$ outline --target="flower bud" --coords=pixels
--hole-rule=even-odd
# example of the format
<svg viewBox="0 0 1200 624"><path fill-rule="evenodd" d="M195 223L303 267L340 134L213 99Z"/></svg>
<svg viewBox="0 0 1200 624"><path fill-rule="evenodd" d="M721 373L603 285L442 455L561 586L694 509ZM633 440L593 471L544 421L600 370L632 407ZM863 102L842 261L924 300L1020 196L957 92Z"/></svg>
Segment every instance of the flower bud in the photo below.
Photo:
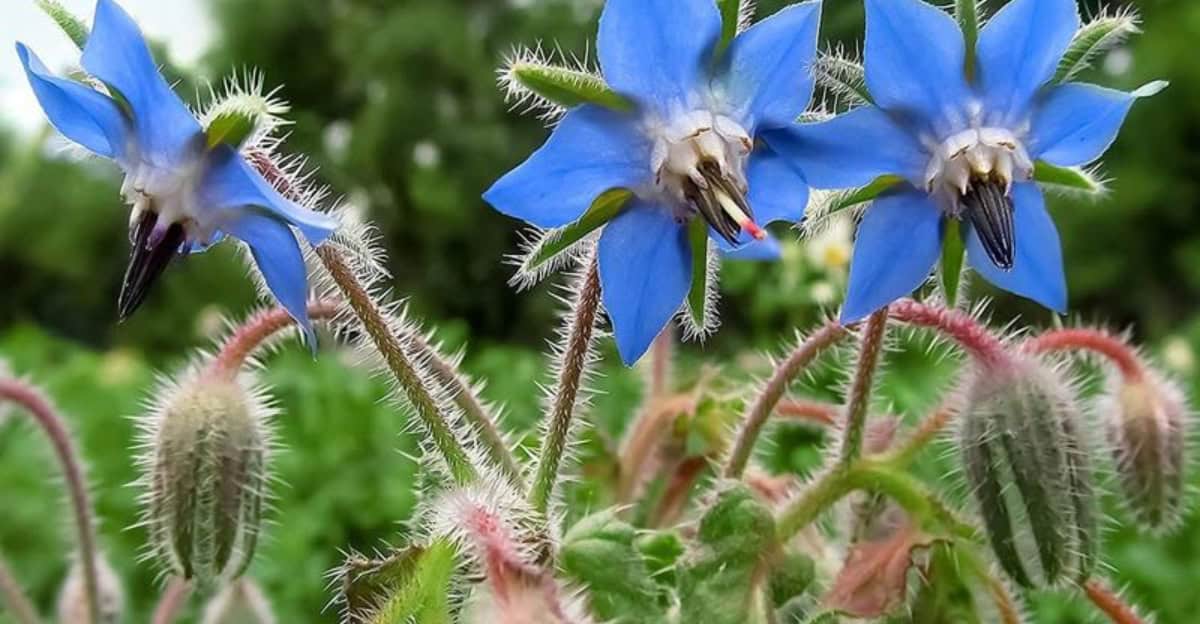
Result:
<svg viewBox="0 0 1200 624"><path fill-rule="evenodd" d="M240 576L251 562L260 531L262 507L267 494L270 409L259 392L250 389L239 380L202 373L164 391L165 399L145 426L146 455L143 459L145 495L145 522L150 530L153 552L175 575L195 581L200 587L212 587Z"/></svg>
<svg viewBox="0 0 1200 624"><path fill-rule="evenodd" d="M242 578L228 585L209 601L204 610L201 624L275 624L276 620L269 602L259 586L248 578Z"/></svg>
<svg viewBox="0 0 1200 624"><path fill-rule="evenodd" d="M1178 523L1185 495L1186 409L1181 392L1167 381L1147 376L1137 380L1117 379L1109 392L1105 413L1108 437L1113 451L1117 474L1127 507L1137 520L1150 530L1165 530Z"/></svg>
<svg viewBox="0 0 1200 624"><path fill-rule="evenodd" d="M1097 536L1096 494L1088 461L1089 446L1079 426L1075 395L1056 371L1035 360L1020 359L980 370L968 385L959 445L967 479L976 499L991 545L1000 565L1018 584L1028 587L1053 584L1068 577L1085 578L1094 566Z"/></svg>
<svg viewBox="0 0 1200 624"><path fill-rule="evenodd" d="M95 558L99 616L99 622L95 623L90 622L86 580L83 565L78 555L74 558L66 579L60 591L57 606L58 621L62 624L114 624L121 620L124 604L124 597L120 579L107 560L102 554L98 553Z"/></svg>

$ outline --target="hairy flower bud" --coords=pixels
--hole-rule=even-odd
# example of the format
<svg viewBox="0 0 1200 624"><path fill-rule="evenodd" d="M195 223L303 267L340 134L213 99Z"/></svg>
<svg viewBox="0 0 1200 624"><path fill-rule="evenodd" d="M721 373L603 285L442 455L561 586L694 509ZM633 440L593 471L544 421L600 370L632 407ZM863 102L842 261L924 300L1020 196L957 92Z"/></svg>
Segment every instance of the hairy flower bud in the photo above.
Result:
<svg viewBox="0 0 1200 624"><path fill-rule="evenodd" d="M107 560L102 554L98 553L95 558L99 616L99 623L90 623L86 578L83 565L78 555L74 558L65 581L59 593L57 608L58 621L63 624L114 624L120 621L124 605L124 596L120 579Z"/></svg>
<svg viewBox="0 0 1200 624"><path fill-rule="evenodd" d="M1022 359L980 370L968 385L959 447L967 476L998 563L1018 583L1027 587L1052 584L1069 577L1086 578L1094 565L1097 535L1096 494L1088 462L1089 446L1079 426L1075 395L1057 372L1039 361Z"/></svg>
<svg viewBox="0 0 1200 624"><path fill-rule="evenodd" d="M1107 397L1105 413L1107 432L1114 456L1118 479L1128 508L1138 521L1150 530L1165 530L1176 524L1180 516L1185 496L1186 436L1186 408L1181 392L1167 381L1148 376L1136 380L1115 378Z"/></svg>
<svg viewBox="0 0 1200 624"><path fill-rule="evenodd" d="M269 602L259 586L248 578L242 578L228 585L208 602L204 609L202 624L275 624L276 620Z"/></svg>
<svg viewBox="0 0 1200 624"><path fill-rule="evenodd" d="M252 559L260 531L262 507L267 493L267 468L270 433L268 425L271 410L262 395L239 380L201 373L176 386L165 388L164 400L144 427L146 454L143 458L145 497L145 522L150 531L153 552L172 572L201 586L214 586L242 575Z"/></svg>

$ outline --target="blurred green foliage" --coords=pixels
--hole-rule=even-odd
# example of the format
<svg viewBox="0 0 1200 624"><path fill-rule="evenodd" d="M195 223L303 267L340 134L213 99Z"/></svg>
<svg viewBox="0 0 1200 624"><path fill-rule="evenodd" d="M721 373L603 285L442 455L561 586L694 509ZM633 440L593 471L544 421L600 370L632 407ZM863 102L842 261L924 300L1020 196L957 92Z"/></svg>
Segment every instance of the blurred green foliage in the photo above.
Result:
<svg viewBox="0 0 1200 624"><path fill-rule="evenodd" d="M289 151L308 155L323 180L380 225L398 292L452 344L472 343L467 368L489 381L488 398L506 403L512 429L527 431L539 414L539 398L529 382L544 377L543 342L556 323L550 287L519 294L508 287L504 256L518 248L519 225L484 206L479 193L544 140L547 130L538 120L509 111L495 85L495 69L512 46L539 42L584 56L591 48L599 0L212 0L219 35L201 67L167 70L191 94L199 76L215 81L243 67L258 68L293 106ZM115 301L124 265L127 212L118 195L119 176L109 164L63 158L47 132L26 141L3 130L0 118L0 356L44 386L68 415L89 459L104 543L131 593L130 622L143 622L155 598L154 569L135 561L145 534L125 528L136 520L132 446L135 416L153 385L153 369L175 370L204 339L219 312L246 310L255 296L232 244L177 264L132 322L115 325ZM1171 89L1134 107L1125 130L1105 161L1104 171L1115 179L1111 196L1099 201L1055 197L1050 203L1064 241L1073 308L1081 317L1131 326L1196 386L1194 352L1200 344L1200 150L1200 67L1187 52L1200 28L1200 4L1187 0L1138 1L1145 33L1108 57L1087 79L1128 90L1157 77L1172 81ZM370 549L397 538L413 503L414 464L401 453L413 451L403 414L381 402L385 387L344 366L336 353L313 362L302 350L289 346L264 373L283 407L277 468L282 480L270 537L253 567L285 622L334 621L331 613L317 617L328 598L323 579L343 548ZM743 379L759 362L745 353L769 347L819 319L844 285L844 264L811 257L802 246L788 243L785 261L774 266L729 264L724 270L723 328L702 353L730 355L734 379ZM69 534L50 455L34 431L9 421L0 425L0 551L10 556L39 604L48 608L65 571ZM1200 608L1200 528L1193 519L1185 531L1163 540L1142 539L1121 528L1110 535L1109 560L1137 599L1159 612L1161 624L1191 622ZM599 462L637 405L638 374L609 364L594 411L599 431L586 445L586 456ZM929 406L929 388L945 382L945 372L916 349L893 357L884 397L910 416ZM821 437L809 429L781 428L768 457L777 469L811 469ZM825 2L824 37L854 45L863 26L860 2ZM1038 599L1038 622L1083 622L1087 611L1069 600ZM1048 321L1038 308L1005 295L994 306L996 317ZM832 368L817 374L809 389L826 395L838 379ZM692 375L699 374L700 347L687 347L684 359ZM585 482L572 500L591 505ZM787 3L762 0L760 16ZM949 464L932 464L925 471L934 478ZM1084 13L1095 13L1101 3L1087 0Z"/></svg>

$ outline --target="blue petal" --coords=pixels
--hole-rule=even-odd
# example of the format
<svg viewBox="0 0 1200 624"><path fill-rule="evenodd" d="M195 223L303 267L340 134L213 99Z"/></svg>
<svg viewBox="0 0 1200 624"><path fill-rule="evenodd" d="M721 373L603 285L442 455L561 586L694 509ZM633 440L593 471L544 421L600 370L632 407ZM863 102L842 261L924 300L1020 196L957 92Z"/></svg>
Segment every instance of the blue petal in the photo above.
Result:
<svg viewBox="0 0 1200 624"><path fill-rule="evenodd" d="M17 43L16 49L30 84L49 121L61 134L99 156L119 160L124 158L127 129L125 120L119 108L113 100L93 89L73 81L53 76L38 57L23 44Z"/></svg>
<svg viewBox="0 0 1200 624"><path fill-rule="evenodd" d="M1035 110L1027 146L1031 156L1061 166L1073 166L1087 164L1097 159L1105 152L1115 139L1136 95L1086 84L1070 83L1052 90Z"/></svg>
<svg viewBox="0 0 1200 624"><path fill-rule="evenodd" d="M814 82L810 69L816 53L817 35L821 10L821 2L813 1L787 7L752 27L734 40L729 50L728 89L743 122L752 136L759 127L782 127L792 124L807 107L812 95Z"/></svg>
<svg viewBox="0 0 1200 624"><path fill-rule="evenodd" d="M617 187L632 188L649 181L652 176L650 158L651 145L635 124L634 118L591 105L585 105L567 113L546 143L523 163L496 182L482 197L500 212L544 228L558 227L578 219L601 193Z"/></svg>
<svg viewBox="0 0 1200 624"><path fill-rule="evenodd" d="M970 97L964 71L965 48L960 28L946 12L919 0L866 0L865 75L867 86L876 104L891 113L910 117L939 135L955 130L966 121L965 107Z"/></svg>
<svg viewBox="0 0 1200 624"><path fill-rule="evenodd" d="M796 223L802 219L808 202L809 188L802 173L769 147L761 146L750 155L746 173L749 190L748 200L755 222L761 226L780 221ZM710 235L722 251L729 253L745 245L750 245L756 242L745 230L739 233L739 245L732 245L722 236L710 227Z"/></svg>
<svg viewBox="0 0 1200 624"><path fill-rule="evenodd" d="M666 207L638 199L606 226L598 244L599 273L604 304L612 323L618 350L624 363L630 365L637 361L680 307L690 288L692 277L692 255L685 227L677 223Z"/></svg>
<svg viewBox="0 0 1200 624"><path fill-rule="evenodd" d="M698 104L690 99L707 79L709 55L720 34L722 25L721 17L713 0L607 0L600 19L597 47L599 61L605 79L612 88L667 117L678 107L683 106L685 111Z"/></svg>
<svg viewBox="0 0 1200 624"><path fill-rule="evenodd" d="M993 17L981 31L977 47L978 75L986 106L989 123L1002 126L1014 122L1027 108L1038 90L1052 78L1062 57L1079 26L1079 18L1075 0L1012 0Z"/></svg>
<svg viewBox="0 0 1200 624"><path fill-rule="evenodd" d="M914 134L897 123L885 112L874 106L863 106L824 122L794 125L788 128L770 131L761 135L765 142L800 170L813 187L827 189L863 186L882 175L893 174L915 181L922 179L929 157Z"/></svg>
<svg viewBox="0 0 1200 624"><path fill-rule="evenodd" d="M230 146L222 145L213 149L208 155L207 167L198 192L203 209L217 213L230 209L251 206L262 208L275 218L297 227L311 244L317 245L325 241L337 227L337 221L329 215L307 209L285 198L277 191Z"/></svg>
<svg viewBox="0 0 1200 624"><path fill-rule="evenodd" d="M749 261L772 262L779 260L782 254L782 250L779 241L769 233L764 240L751 242L734 249L723 252L726 258L742 261Z"/></svg>
<svg viewBox="0 0 1200 624"><path fill-rule="evenodd" d="M160 167L169 167L183 160L201 132L201 127L183 102L173 91L158 70L144 38L131 17L112 0L97 0L93 29L83 52L82 65L86 71L117 90L130 105L141 159Z"/></svg>
<svg viewBox="0 0 1200 624"><path fill-rule="evenodd" d="M225 227L226 231L247 244L263 277L266 284L274 296L303 329L307 344L315 350L316 345L315 336L307 314L308 285L306 267L302 253L292 230L284 223L265 214L247 211Z"/></svg>
<svg viewBox="0 0 1200 624"><path fill-rule="evenodd" d="M1067 305L1067 290L1060 242L1056 228L1046 209L1041 191L1033 182L1014 184L1012 195L1014 204L1015 250L1014 267L1009 271L1002 271L992 264L973 229L967 236L968 263L987 280L1000 288L1034 300L1058 313L1065 313Z"/></svg>
<svg viewBox="0 0 1200 624"><path fill-rule="evenodd" d="M899 193L882 196L867 211L858 228L850 271L847 297L840 320L846 324L858 321L897 299L907 296L926 280L940 253L942 213L927 194L910 188Z"/></svg>

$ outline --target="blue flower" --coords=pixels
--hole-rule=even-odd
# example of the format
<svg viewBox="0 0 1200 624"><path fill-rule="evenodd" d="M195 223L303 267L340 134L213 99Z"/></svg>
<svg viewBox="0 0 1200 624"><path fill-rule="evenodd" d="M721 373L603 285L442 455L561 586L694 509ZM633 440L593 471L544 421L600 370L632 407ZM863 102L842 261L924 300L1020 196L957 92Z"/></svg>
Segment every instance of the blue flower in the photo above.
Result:
<svg viewBox="0 0 1200 624"><path fill-rule="evenodd" d="M149 288L175 255L205 249L229 234L247 244L270 290L307 332L310 345L314 344L306 312L307 286L306 266L293 226L314 246L326 240L335 229L335 221L327 215L306 209L283 197L235 148L224 144L210 146L198 121L160 74L141 33L129 15L112 0L97 1L93 30L82 53L82 69L106 87L108 94L85 84L54 76L31 50L19 42L16 49L32 88L51 124L68 138L96 155L113 160L126 174L121 193L132 206L131 235L134 247L119 305L122 320L132 313L145 297Z"/></svg>
<svg viewBox="0 0 1200 624"><path fill-rule="evenodd" d="M800 164L814 188L840 188L864 185L881 175L897 175L906 181L877 199L867 211L858 229L843 322L856 321L920 286L938 259L947 218L962 221L969 264L989 282L1061 313L1066 310L1067 296L1059 237L1039 187L1032 181L1035 160L1066 167L1084 165L1097 160L1113 141L1138 93L1126 93L1081 83L1049 85L1080 23L1075 0L1012 0L980 31L975 53L975 80L967 79L964 36L954 20L943 11L918 0L866 0L865 78L874 103L820 123L798 125L772 138L771 148Z"/></svg>
<svg viewBox="0 0 1200 624"><path fill-rule="evenodd" d="M813 87L809 69L815 54L820 2L792 5L740 34L719 57L715 53L723 21L713 0L607 0L600 20L597 53L603 77L614 90L636 103L633 111L625 113L587 104L568 111L544 146L485 193L485 199L501 212L547 229L562 226L580 218L600 194L619 187L635 193L623 210L605 226L597 245L603 302L611 320L619 352L626 364L635 362L681 306L692 284L693 253L688 234L688 224L698 217L708 222L710 235L727 251L767 236L758 223L801 219L809 191L803 173L759 140L793 123L807 106Z"/></svg>

